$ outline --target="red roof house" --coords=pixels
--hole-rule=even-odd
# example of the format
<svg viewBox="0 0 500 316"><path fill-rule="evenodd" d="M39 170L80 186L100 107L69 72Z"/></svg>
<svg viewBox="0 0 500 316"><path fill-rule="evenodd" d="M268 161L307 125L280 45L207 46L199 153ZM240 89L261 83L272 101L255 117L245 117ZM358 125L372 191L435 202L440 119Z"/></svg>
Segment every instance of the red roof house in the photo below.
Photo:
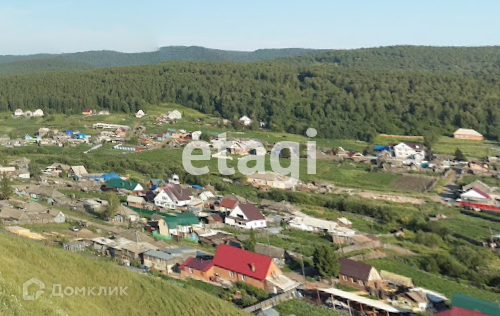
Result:
<svg viewBox="0 0 500 316"><path fill-rule="evenodd" d="M223 244L219 244L213 261L214 267L214 271L219 277L232 282L245 282L258 288L265 289L272 285L272 280L281 277L282 273L276 265L271 257L259 254Z"/></svg>
<svg viewBox="0 0 500 316"><path fill-rule="evenodd" d="M213 278L214 274L214 265L212 260L204 260L197 258L189 257L179 268L182 277L189 277L205 281L209 281Z"/></svg>
<svg viewBox="0 0 500 316"><path fill-rule="evenodd" d="M220 203L220 211L223 212L230 212L235 209L238 205L238 201L233 200L225 198L223 198Z"/></svg>

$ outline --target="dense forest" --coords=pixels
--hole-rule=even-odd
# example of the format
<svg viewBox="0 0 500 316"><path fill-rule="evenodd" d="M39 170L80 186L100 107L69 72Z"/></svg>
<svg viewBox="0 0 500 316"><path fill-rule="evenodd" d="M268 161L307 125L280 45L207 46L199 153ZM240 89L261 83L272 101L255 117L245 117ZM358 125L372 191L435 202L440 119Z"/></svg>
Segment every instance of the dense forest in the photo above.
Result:
<svg viewBox="0 0 500 316"><path fill-rule="evenodd" d="M309 127L317 128L320 136L335 138L356 138L370 141L378 133L423 135L434 134L450 134L458 127L473 128L492 138L500 138L500 78L490 77L470 77L403 71L345 69L336 67L312 66L297 67L290 65L251 63L168 62L161 65L102 69L80 72L51 73L0 77L0 110L4 111L19 108L42 108L48 112L74 114L79 113L84 108L107 108L113 111L134 112L146 104L159 104L163 102L174 102L207 113L236 121L241 115L248 115L256 121L265 121L272 130L302 133Z"/></svg>
<svg viewBox="0 0 500 316"><path fill-rule="evenodd" d="M334 50L310 56L293 57L285 58L275 61L282 63L303 64L301 65L318 63L329 64L333 64L340 67L348 68L381 69L400 69L416 71L424 71L465 75L500 75L500 46L482 47L441 47L419 46L393 46L391 47L384 47L348 50Z"/></svg>
<svg viewBox="0 0 500 316"><path fill-rule="evenodd" d="M242 62L250 62L268 59L315 54L327 51L323 50L292 48L280 49L263 49L250 52L242 51L232 51L222 50L193 46L188 47L182 46L171 46L167 47L163 47L154 52L132 53L124 53L113 51L91 51L74 53L58 54L13 55L8 55L0 56L0 64L5 63L24 61L32 61L26 66L42 69L46 66L46 60L49 59L55 61L72 61L84 64L90 68L96 68L126 66L157 64L166 61L219 61ZM16 73L20 74L29 72L29 67L26 71ZM3 69L0 67L0 74L3 74ZM69 68L64 70L74 70Z"/></svg>

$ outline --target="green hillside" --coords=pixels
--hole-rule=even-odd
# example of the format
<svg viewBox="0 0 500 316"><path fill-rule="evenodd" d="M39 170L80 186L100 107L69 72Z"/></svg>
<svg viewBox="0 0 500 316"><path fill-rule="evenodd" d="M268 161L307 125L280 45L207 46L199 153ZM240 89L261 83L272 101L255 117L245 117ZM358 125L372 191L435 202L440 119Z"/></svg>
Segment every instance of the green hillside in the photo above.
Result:
<svg viewBox="0 0 500 316"><path fill-rule="evenodd" d="M298 67L292 65L253 63L166 62L160 65L110 68L79 72L37 74L0 78L0 111L12 111L18 108L26 109L41 108L48 113L80 114L83 108L106 108L113 112L132 113L149 104L176 103L218 117L223 117L236 122L244 114L255 120L249 128L258 129L258 121L265 121L272 131L303 134L308 127L315 127L320 138L371 140L379 133L402 135L421 135L426 136L451 135L457 127L473 128L489 138L496 139L500 138L500 80L495 77L475 77L404 71L347 69L317 65Z"/></svg>
<svg viewBox="0 0 500 316"><path fill-rule="evenodd" d="M1 229L0 234L0 315L129 315L224 315L231 316L244 314L228 303L224 302L194 288L182 287L154 277L138 274L101 259L47 247L42 242L35 242L11 235ZM127 296L107 295L78 295L59 297L50 296L54 284L61 284L63 289L67 287L87 288L95 287L94 293L99 293L99 287L126 287ZM32 278L36 278L45 283L45 292L35 301L22 300L22 284ZM34 284L32 292L36 291Z"/></svg>
<svg viewBox="0 0 500 316"><path fill-rule="evenodd" d="M45 59L43 60L32 60L16 61L4 63L0 63L0 76L13 75L18 75L34 73L51 72L71 71L82 70L87 70L95 68L88 64L79 61L58 59Z"/></svg>
<svg viewBox="0 0 500 316"><path fill-rule="evenodd" d="M275 62L307 65L318 63L335 65L339 67L350 68L377 69L399 69L415 71L423 71L464 75L500 75L500 46L482 47L442 47L420 46L392 46L388 47L368 48L348 50L333 50L326 52L309 56L294 57L281 59Z"/></svg>
<svg viewBox="0 0 500 316"><path fill-rule="evenodd" d="M43 65L45 60L65 60L83 63L95 68L139 65L158 64L165 61L219 61L242 62L249 62L268 59L316 54L327 50L294 48L278 49L264 49L253 51L233 51L213 49L195 46L171 46L163 47L154 52L131 53L124 53L113 51L90 51L74 53L56 54L14 55L8 55L0 56L0 64L5 63L19 61L32 61L31 68L39 64ZM29 73L29 66L28 69L22 69L16 74Z"/></svg>

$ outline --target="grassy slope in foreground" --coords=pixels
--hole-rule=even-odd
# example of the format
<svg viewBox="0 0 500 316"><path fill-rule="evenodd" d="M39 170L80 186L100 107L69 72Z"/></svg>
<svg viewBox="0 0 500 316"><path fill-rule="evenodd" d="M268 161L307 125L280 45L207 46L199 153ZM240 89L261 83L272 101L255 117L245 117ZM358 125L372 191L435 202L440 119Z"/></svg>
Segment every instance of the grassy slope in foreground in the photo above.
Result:
<svg viewBox="0 0 500 316"><path fill-rule="evenodd" d="M178 316L187 315L245 315L231 305L193 288L181 288L160 279L135 273L104 260L72 253L59 249L46 247L43 243L35 242L11 235L2 230L0 230L0 315L174 315ZM99 287L128 287L126 296L87 296L49 297L54 284L61 284L63 289L67 287L95 287L95 293L99 293ZM37 278L46 284L45 292L37 301L26 301L22 299L22 284L32 278ZM32 292L37 291L33 285Z"/></svg>

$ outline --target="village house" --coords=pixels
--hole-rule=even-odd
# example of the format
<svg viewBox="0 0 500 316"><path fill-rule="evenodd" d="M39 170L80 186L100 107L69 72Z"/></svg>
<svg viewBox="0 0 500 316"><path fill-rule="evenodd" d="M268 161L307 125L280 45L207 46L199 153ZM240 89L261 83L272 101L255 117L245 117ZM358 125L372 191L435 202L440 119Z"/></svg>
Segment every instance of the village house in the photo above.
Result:
<svg viewBox="0 0 500 316"><path fill-rule="evenodd" d="M333 232L339 225L338 223L317 218L309 216L305 216L303 217L295 217L288 222L289 227L292 228L301 230L305 231L316 232Z"/></svg>
<svg viewBox="0 0 500 316"><path fill-rule="evenodd" d="M143 197L128 195L127 198L127 205L134 207L141 208L146 204L146 202Z"/></svg>
<svg viewBox="0 0 500 316"><path fill-rule="evenodd" d="M141 184L139 184L131 180L113 179L111 179L108 183L104 185L104 187L106 191L114 191L123 190L135 192L144 191L144 189Z"/></svg>
<svg viewBox="0 0 500 316"><path fill-rule="evenodd" d="M386 287L386 283L381 277L377 270L373 266L357 261L345 258L339 259L340 265L339 279L341 284L343 284L361 290L382 289Z"/></svg>
<svg viewBox="0 0 500 316"><path fill-rule="evenodd" d="M135 115L137 119L138 118L141 118L145 116L146 115L144 111L142 110L138 110Z"/></svg>
<svg viewBox="0 0 500 316"><path fill-rule="evenodd" d="M129 130L122 127L120 127L118 128L114 131L115 136L120 137L125 137L127 135L128 131Z"/></svg>
<svg viewBox="0 0 500 316"><path fill-rule="evenodd" d="M454 134L453 134L455 139L477 140L480 141L484 139L483 135L472 129L459 128L459 129L454 132Z"/></svg>
<svg viewBox="0 0 500 316"><path fill-rule="evenodd" d="M478 189L473 188L462 194L460 196L460 200L466 202L476 203L481 204L494 204L495 200L488 194Z"/></svg>
<svg viewBox="0 0 500 316"><path fill-rule="evenodd" d="M227 198L224 198L219 202L218 211L222 213L227 214L231 213L238 205L239 202L238 201Z"/></svg>
<svg viewBox="0 0 500 316"><path fill-rule="evenodd" d="M184 189L181 185L177 184L171 184L166 187L160 188L160 192L158 194L154 199L155 205L168 209L174 209L178 207L181 207L189 205L193 196L194 196L190 189Z"/></svg>
<svg viewBox="0 0 500 316"><path fill-rule="evenodd" d="M214 265L212 260L204 260L201 258L197 258L189 257L179 268L180 274L181 272L181 277L185 278L189 277L190 278L196 279L208 282L213 280L214 272Z"/></svg>
<svg viewBox="0 0 500 316"><path fill-rule="evenodd" d="M84 166L71 166L68 171L68 177L71 178L80 180L81 179L89 176L88 172L87 171Z"/></svg>
<svg viewBox="0 0 500 316"><path fill-rule="evenodd" d="M155 196L154 200L154 204L157 206L167 209L175 209L176 205L173 199L173 194L168 194L166 190L162 190Z"/></svg>
<svg viewBox="0 0 500 316"><path fill-rule="evenodd" d="M275 293L286 292L295 288L299 285L284 275L271 257L266 256L227 245L220 244L217 249L213 262L214 267L213 271L214 275L230 282L244 282L255 287Z"/></svg>
<svg viewBox="0 0 500 316"><path fill-rule="evenodd" d="M44 115L44 114L43 110L39 109L38 109L34 111L32 115L34 116L32 117L43 117Z"/></svg>
<svg viewBox="0 0 500 316"><path fill-rule="evenodd" d="M120 205L120 207L118 211L113 220L116 222L122 222L135 223L139 221L139 214L138 214L129 208L123 205Z"/></svg>
<svg viewBox="0 0 500 316"><path fill-rule="evenodd" d="M163 120L164 119L173 120L181 119L182 117L182 113L175 109L175 110L167 112L167 114L162 115Z"/></svg>
<svg viewBox="0 0 500 316"><path fill-rule="evenodd" d="M256 187L264 187L280 189L288 189L294 186L294 184L291 178L286 176L280 175L273 172L266 172L262 174L260 173L256 173L246 176L247 182Z"/></svg>
<svg viewBox="0 0 500 316"><path fill-rule="evenodd" d="M393 147L394 153L396 158L401 159L408 159L421 160L425 159L425 149L423 144L406 142L403 142Z"/></svg>
<svg viewBox="0 0 500 316"><path fill-rule="evenodd" d="M94 110L88 109L83 109L82 112L83 115L92 115L93 111Z"/></svg>
<svg viewBox="0 0 500 316"><path fill-rule="evenodd" d="M102 110L97 114L102 115L108 115L111 113L107 110Z"/></svg>
<svg viewBox="0 0 500 316"><path fill-rule="evenodd" d="M245 116L244 116L240 118L239 121L242 124L246 126L250 125L252 121L249 117Z"/></svg>
<svg viewBox="0 0 500 316"><path fill-rule="evenodd" d="M172 273L174 266L179 262L178 258L160 250L149 250L143 253L143 265L152 269L160 272L166 274Z"/></svg>
<svg viewBox="0 0 500 316"><path fill-rule="evenodd" d="M266 228L267 224L266 220L263 214L258 210L254 204L248 203L240 203L233 209L225 219L225 224L238 227L247 229L251 229Z"/></svg>

